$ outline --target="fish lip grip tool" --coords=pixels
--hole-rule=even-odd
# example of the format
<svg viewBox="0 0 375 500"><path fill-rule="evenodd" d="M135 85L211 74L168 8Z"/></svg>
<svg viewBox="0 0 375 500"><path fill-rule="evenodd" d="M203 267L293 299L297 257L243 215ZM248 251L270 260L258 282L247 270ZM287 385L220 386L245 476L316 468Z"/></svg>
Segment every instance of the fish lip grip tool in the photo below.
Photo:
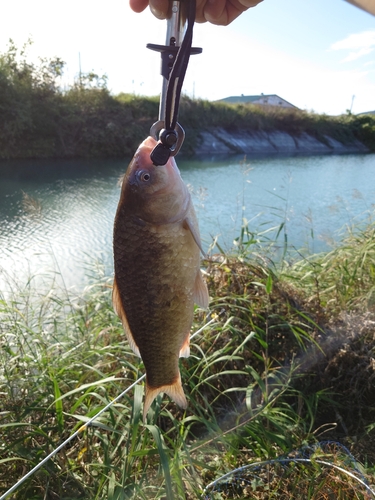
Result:
<svg viewBox="0 0 375 500"><path fill-rule="evenodd" d="M173 0L167 22L166 45L147 44L147 48L161 53L161 73L163 80L159 106L159 119L151 126L150 135L158 142L150 155L152 162L156 165L164 165L168 160L170 156L174 156L179 152L185 137L185 132L177 120L182 85L188 64L190 55L202 53L202 48L192 48L192 35L195 18L196 0Z"/></svg>

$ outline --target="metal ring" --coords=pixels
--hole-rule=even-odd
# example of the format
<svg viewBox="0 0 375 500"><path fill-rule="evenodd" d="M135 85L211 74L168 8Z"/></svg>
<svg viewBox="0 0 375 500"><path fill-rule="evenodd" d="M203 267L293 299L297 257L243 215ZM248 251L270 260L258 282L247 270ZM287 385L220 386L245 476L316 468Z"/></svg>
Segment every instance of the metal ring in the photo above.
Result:
<svg viewBox="0 0 375 500"><path fill-rule="evenodd" d="M181 125L177 122L176 125L175 130L177 134L178 138L177 142L174 148L171 152L171 156L175 156L179 151L184 141L185 137L185 132Z"/></svg>
<svg viewBox="0 0 375 500"><path fill-rule="evenodd" d="M177 122L176 125L175 130L177 134L178 139L175 146L171 151L171 156L175 156L179 151L184 141L185 137L185 132L181 125ZM152 125L150 129L150 134L157 142L159 139L159 133L164 127L164 122L163 120L159 120Z"/></svg>
<svg viewBox="0 0 375 500"><path fill-rule="evenodd" d="M163 120L159 120L152 125L150 129L150 136L154 138L157 142L159 139L159 133L164 127L164 122Z"/></svg>

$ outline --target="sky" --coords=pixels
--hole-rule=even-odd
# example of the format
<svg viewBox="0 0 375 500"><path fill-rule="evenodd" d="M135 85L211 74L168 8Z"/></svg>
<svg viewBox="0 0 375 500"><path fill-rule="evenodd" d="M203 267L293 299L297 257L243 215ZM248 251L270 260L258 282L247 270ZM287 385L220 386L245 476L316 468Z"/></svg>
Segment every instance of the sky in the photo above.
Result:
<svg viewBox="0 0 375 500"><path fill-rule="evenodd" d="M375 17L342 0L265 0L256 7L248 10L227 27L215 26L208 23L194 25L193 46L204 48L202 54L191 56L182 92L191 97L215 100L234 95L276 94L302 109L333 115L344 113L349 109L356 113L375 110ZM108 88L115 94L122 92L144 95L159 95L161 90L160 55L146 48L147 43L165 44L166 22L156 19L148 9L139 15L131 11L126 0L66 0L58 2L50 0L13 0L2 4L0 22L0 51L5 53L10 37L21 47L30 36L34 43L29 52L29 60L33 61L40 57L60 57L65 63L63 86L78 76L80 59L82 72L93 71L100 75L107 74Z"/></svg>

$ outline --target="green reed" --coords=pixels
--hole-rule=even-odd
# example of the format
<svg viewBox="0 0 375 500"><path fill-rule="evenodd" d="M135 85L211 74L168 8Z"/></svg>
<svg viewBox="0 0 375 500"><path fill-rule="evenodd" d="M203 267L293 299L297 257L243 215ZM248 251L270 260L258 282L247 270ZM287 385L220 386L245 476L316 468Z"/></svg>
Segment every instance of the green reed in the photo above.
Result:
<svg viewBox="0 0 375 500"><path fill-rule="evenodd" d="M312 256L292 265L271 258L277 243L267 233L255 235L245 223L233 255L222 253L213 256L203 263L211 298L210 309L216 321L192 340L190 357L181 361L182 380L190 403L185 413L161 395L155 400L144 425L141 418L143 387L142 383L114 404L17 490L12 499L59 499L199 499L207 483L237 467L258 460L271 460L325 437L345 440L366 464L369 481L375 460L368 445L374 432L373 387L368 383L374 346L371 312L373 291L374 255L373 247L374 227L370 222L367 227L351 232L335 250L323 255ZM12 293L0 299L0 495L139 377L143 372L142 362L132 354L111 304L111 279L100 274L79 296L51 286L48 292L42 294L32 278L23 290L13 283ZM349 490L341 478L318 467L302 467L286 476L284 481L268 480L268 498L282 498L281 494L297 492L307 498L319 498L331 488L339 499ZM349 325L353 316L364 329L355 336L343 337L343 312ZM197 308L192 332L207 321L207 314ZM365 498L365 494L353 483L353 498ZM264 494L264 488L254 483L253 495ZM346 467L342 458L333 456L326 459ZM346 374L351 376L348 391Z"/></svg>

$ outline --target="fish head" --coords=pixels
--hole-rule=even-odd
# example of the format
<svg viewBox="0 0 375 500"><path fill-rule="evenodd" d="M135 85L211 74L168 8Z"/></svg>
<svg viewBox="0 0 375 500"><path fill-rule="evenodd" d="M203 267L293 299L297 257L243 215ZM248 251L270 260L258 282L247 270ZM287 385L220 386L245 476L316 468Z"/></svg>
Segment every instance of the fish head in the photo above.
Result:
<svg viewBox="0 0 375 500"><path fill-rule="evenodd" d="M122 193L122 202L127 205L134 215L147 222L154 223L166 223L176 221L183 217L187 210L190 202L190 195L186 186L181 178L179 170L173 157L170 157L167 163L161 166L155 166L150 158L150 154L157 143L152 137L148 137L141 144L135 154L128 168L123 180Z"/></svg>

